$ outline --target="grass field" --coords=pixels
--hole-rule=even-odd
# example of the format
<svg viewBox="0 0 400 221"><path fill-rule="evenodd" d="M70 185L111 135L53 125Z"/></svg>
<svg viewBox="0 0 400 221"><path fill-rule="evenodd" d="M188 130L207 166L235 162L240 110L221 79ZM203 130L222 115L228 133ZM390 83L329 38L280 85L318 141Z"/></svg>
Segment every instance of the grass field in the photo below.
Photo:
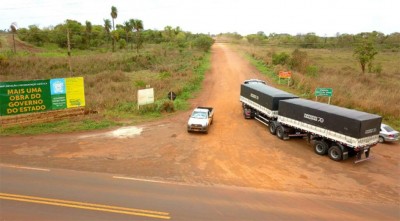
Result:
<svg viewBox="0 0 400 221"><path fill-rule="evenodd" d="M307 55L306 64L315 67L315 71L311 74L306 71L292 71L293 75L293 83L288 87L282 83L282 89L291 91L304 98L315 100L314 92L316 88L333 88L333 95L331 99L331 104L348 108L355 109L383 116L385 122L400 130L400 52L384 51L379 51L374 60L374 66L380 68L380 70L369 72L363 74L359 65L354 57L352 49L299 49ZM259 68L270 70L263 73L269 73L270 77L275 75L275 82L277 82L277 74L279 70L290 70L289 66L276 65L272 65L272 54L276 54L284 52L290 55L297 48L260 46L240 45L240 50L245 52L254 63L260 63ZM327 97L319 97L317 101L327 102Z"/></svg>
<svg viewBox="0 0 400 221"><path fill-rule="evenodd" d="M96 128L104 128L122 124L134 124L159 118L176 110L186 110L189 106L187 100L192 97L194 92L199 90L205 73L209 69L210 54L203 51L189 48L183 49L171 48L167 50L160 45L146 45L137 55L136 51L123 50L113 53L100 50L94 51L73 51L71 62L73 71L69 73L68 58L64 50L49 46L24 50L19 50L17 54L11 53L3 36L0 36L2 47L0 51L0 81L12 81L60 78L80 76L84 77L86 106L87 109L97 112L96 116L87 116L85 120L76 122L72 120L68 122L54 123L16 128L1 129L1 134L32 134L84 130ZM137 100L137 91L147 87L154 87L155 97L155 103L142 107L138 111ZM170 90L177 94L177 98L173 103L167 99L167 95Z"/></svg>

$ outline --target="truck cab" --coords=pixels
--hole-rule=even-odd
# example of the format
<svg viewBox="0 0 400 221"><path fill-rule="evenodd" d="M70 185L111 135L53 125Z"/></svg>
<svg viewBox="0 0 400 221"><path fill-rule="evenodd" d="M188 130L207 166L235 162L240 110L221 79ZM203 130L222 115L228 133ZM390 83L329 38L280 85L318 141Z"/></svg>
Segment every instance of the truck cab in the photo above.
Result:
<svg viewBox="0 0 400 221"><path fill-rule="evenodd" d="M198 107L193 110L193 111L189 118L187 126L187 131L189 132L196 131L201 132L208 133L209 127L212 124L213 120L213 116L214 112L212 107Z"/></svg>

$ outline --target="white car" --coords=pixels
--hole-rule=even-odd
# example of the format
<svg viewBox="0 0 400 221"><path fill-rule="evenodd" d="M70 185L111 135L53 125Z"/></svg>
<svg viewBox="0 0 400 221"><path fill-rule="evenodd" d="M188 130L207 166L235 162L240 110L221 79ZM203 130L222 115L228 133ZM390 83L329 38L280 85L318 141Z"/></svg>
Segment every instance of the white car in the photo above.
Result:
<svg viewBox="0 0 400 221"><path fill-rule="evenodd" d="M213 115L214 111L212 107L198 107L196 108L195 108L191 115L190 114L187 126L187 130L188 132L197 131L201 132L208 133L209 127L212 124L213 120Z"/></svg>
<svg viewBox="0 0 400 221"><path fill-rule="evenodd" d="M387 142L391 142L398 141L399 139L399 132L395 130L391 127L385 124L381 124L381 127L379 137L379 141L380 143Z"/></svg>

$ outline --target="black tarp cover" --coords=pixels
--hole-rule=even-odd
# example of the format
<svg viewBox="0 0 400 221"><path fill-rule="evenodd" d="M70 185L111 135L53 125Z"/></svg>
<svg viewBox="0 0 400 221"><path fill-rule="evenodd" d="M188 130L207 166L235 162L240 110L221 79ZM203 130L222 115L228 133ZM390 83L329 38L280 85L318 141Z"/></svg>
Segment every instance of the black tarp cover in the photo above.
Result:
<svg viewBox="0 0 400 221"><path fill-rule="evenodd" d="M382 120L381 116L359 111L336 106L313 101L302 99L292 99L280 101L278 115L282 116L319 127L355 138L363 138L379 134L380 126Z"/></svg>
<svg viewBox="0 0 400 221"><path fill-rule="evenodd" d="M260 84L242 84L241 87L240 95L266 108L270 110L274 111L278 110L279 102L281 100L289 99L293 98L297 98L297 96L281 90L275 88L264 84L258 83Z"/></svg>

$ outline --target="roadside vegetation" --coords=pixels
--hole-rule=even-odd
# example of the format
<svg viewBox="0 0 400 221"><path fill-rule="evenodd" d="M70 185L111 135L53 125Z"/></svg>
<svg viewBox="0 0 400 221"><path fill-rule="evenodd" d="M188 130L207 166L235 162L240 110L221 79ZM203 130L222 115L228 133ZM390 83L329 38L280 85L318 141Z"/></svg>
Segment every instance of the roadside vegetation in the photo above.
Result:
<svg viewBox="0 0 400 221"><path fill-rule="evenodd" d="M312 33L304 35L292 36L284 34L272 34L268 36L260 32L254 35L242 36L235 33L225 34L218 37L224 41L233 42L259 70L272 80L274 84L278 84L278 71L292 71L292 80L289 87L286 80L281 80L280 88L295 93L303 98L315 100L314 92L316 88L333 88L333 94L330 104L381 115L387 123L399 130L400 128L400 33L394 33L388 36L378 32L362 33L355 35L339 34L335 37L319 37ZM328 97L318 97L318 101L327 102Z"/></svg>
<svg viewBox="0 0 400 221"><path fill-rule="evenodd" d="M70 122L71 125L84 124L70 127L63 124L45 124L41 128L43 133L60 131L60 128L75 128L70 131L92 128L102 128L116 125L133 124L158 118L177 110L185 110L189 107L187 102L200 87L203 77L209 66L210 58L209 50L214 40L208 35L186 32L178 27L167 26L162 30L145 30L145 23L139 19L118 22L118 10L111 6L111 12L100 26L87 21L83 24L73 20L68 20L53 27L40 28L34 25L16 30L12 23L9 33L0 33L0 81L12 81L83 76L85 83L86 109L91 113L98 113L84 117L88 121ZM262 32L245 36L234 33L219 34L216 41L234 43L257 68L278 84L278 71L292 71L292 80L288 87L287 80L281 80L281 84L276 86L309 99L315 99L314 92L316 88L325 87L334 89L331 104L378 114L384 117L384 121L396 128L400 129L400 46L400 32L387 35L375 31L356 35L338 34L334 37L321 37L311 33L293 36L286 34L271 34L267 36ZM155 88L155 103L137 108L137 90L148 87ZM14 133L20 134L22 129L2 129L1 134ZM167 94L171 91L177 94L177 98L174 102L167 99ZM32 127L23 127L23 131L38 131ZM319 97L318 101L327 102L327 97Z"/></svg>
<svg viewBox="0 0 400 221"><path fill-rule="evenodd" d="M84 25L71 19L54 27L40 29L34 25L7 33L0 33L0 81L14 81L73 77L80 76L84 77L86 106L88 112L97 114L86 115L84 120L80 119L30 126L1 129L1 134L29 134L74 131L104 128L116 125L133 124L158 118L178 110L186 110L189 106L188 100L200 89L203 77L209 66L210 60L209 50L213 42L210 36L202 34L193 34L182 30L178 27L174 28L168 26L160 31L144 29L144 22L138 19L131 19L120 24L114 23L118 13L115 7L111 7L112 24L110 19L104 19L104 25L92 25L88 20ZM155 103L143 106L138 109L137 100L137 91L148 87L154 88L155 96ZM168 100L167 95L171 91L178 95L175 101ZM12 48L15 42L16 48Z"/></svg>

